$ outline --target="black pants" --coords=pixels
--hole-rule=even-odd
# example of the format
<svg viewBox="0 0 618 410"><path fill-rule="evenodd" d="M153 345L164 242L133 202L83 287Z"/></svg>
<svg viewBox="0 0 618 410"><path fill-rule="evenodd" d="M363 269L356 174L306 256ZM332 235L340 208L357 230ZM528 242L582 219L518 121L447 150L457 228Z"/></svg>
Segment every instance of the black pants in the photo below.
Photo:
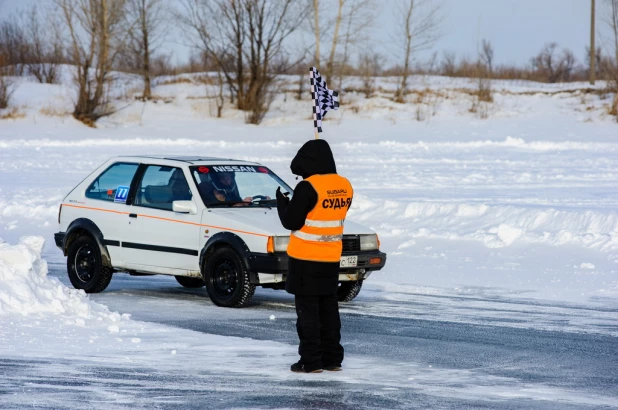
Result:
<svg viewBox="0 0 618 410"><path fill-rule="evenodd" d="M341 335L341 324L339 315L337 298L335 294L323 296L295 296L295 303L297 315L297 330L300 341L299 352L301 362L310 370L320 369L324 366L330 366L341 365L344 355L344 350L340 343Z"/></svg>

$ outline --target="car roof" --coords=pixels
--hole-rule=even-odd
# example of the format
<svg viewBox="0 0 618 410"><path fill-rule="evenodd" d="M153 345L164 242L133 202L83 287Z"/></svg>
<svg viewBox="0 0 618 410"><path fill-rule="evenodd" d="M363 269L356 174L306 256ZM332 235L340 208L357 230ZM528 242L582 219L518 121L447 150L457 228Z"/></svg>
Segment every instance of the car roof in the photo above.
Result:
<svg viewBox="0 0 618 410"><path fill-rule="evenodd" d="M172 155L168 156L162 155L132 155L130 156L119 156L114 158L119 159L143 159L172 161L186 163L194 165L213 164L247 164L260 165L255 162L226 158L202 156L192 156Z"/></svg>

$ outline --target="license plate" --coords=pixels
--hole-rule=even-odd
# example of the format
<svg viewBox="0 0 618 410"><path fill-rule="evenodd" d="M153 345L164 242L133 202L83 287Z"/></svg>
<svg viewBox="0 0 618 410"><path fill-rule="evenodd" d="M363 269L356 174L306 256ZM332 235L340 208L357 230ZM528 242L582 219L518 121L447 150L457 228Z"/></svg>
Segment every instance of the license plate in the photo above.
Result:
<svg viewBox="0 0 618 410"><path fill-rule="evenodd" d="M357 265L358 260L358 256L345 256L340 258L340 267L356 267Z"/></svg>

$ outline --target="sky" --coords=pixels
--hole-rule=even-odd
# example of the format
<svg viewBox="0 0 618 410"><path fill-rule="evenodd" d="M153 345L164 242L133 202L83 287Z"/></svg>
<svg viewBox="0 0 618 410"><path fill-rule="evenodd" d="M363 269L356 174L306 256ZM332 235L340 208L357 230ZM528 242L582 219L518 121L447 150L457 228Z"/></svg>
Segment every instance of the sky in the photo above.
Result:
<svg viewBox="0 0 618 410"><path fill-rule="evenodd" d="M548 43L557 42L559 46L571 49L579 61L584 60L585 48L589 42L590 22L590 0L429 0L430 3L443 3L442 12L444 19L441 31L442 35L431 50L419 52L416 57L420 60L427 59L436 50L440 55L445 51L455 52L459 56L475 57L478 43L484 38L492 42L495 52L495 62L499 64L509 64L524 65ZM393 63L396 53L391 47L392 37L390 31L397 23L396 6L397 0L380 0L376 11L377 17L370 47L385 57L385 62ZM52 0L0 0L0 16L5 16L18 8L35 4L52 3ZM170 38L165 47L168 51L173 51L177 62L185 60L189 52L187 47ZM606 35L607 31L602 18L606 8L606 0L597 0L597 32L602 35ZM336 8L336 0L320 0L324 7ZM168 0L179 4L181 0Z"/></svg>
<svg viewBox="0 0 618 410"><path fill-rule="evenodd" d="M494 46L496 63L505 63L524 64L547 43L556 42L562 47L570 48L579 60L583 59L586 45L589 44L590 26L590 0L445 0L444 5L445 21L442 38L435 44L434 51L446 50L469 56L476 56L477 44L483 39L489 39ZM597 20L601 18L598 5L597 10Z"/></svg>

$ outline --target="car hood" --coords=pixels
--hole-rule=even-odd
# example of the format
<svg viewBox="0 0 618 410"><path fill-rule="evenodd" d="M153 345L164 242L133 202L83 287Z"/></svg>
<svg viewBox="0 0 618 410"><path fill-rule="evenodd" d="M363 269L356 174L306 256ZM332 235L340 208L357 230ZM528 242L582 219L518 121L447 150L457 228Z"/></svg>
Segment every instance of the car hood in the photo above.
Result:
<svg viewBox="0 0 618 410"><path fill-rule="evenodd" d="M290 231L282 227L276 208L246 208L240 209L224 208L212 208L204 212L203 224L214 225L231 230L236 230L272 236L288 236ZM346 220L344 226L344 234L368 234L375 233L370 228L352 221Z"/></svg>

